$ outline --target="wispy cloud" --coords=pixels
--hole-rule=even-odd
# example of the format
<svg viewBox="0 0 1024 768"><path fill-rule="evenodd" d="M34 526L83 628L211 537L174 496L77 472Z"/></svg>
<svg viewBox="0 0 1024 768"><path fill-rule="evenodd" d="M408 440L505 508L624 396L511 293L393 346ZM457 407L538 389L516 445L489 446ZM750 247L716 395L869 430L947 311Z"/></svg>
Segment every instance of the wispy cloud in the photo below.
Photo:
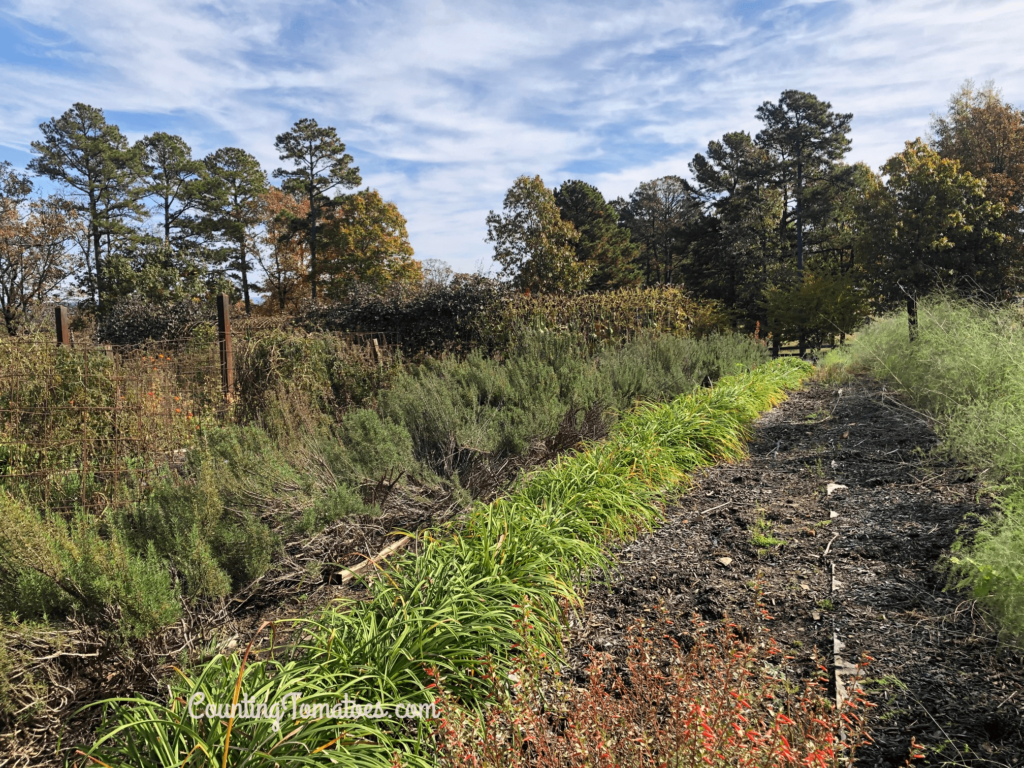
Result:
<svg viewBox="0 0 1024 768"><path fill-rule="evenodd" d="M277 165L272 138L301 116L337 126L368 182L397 203L409 219L412 241L419 256L445 258L461 269L471 269L488 256L483 219L518 173L540 173L550 185L575 177L589 178L611 197L628 194L639 182L668 173L684 174L692 154L727 130L757 130L754 109L786 88L810 90L855 116L853 157L878 165L908 138L925 133L930 117L964 78L995 79L1011 101L1024 102L1024 55L1016 39L1024 25L1024 8L1007 1L843 0L711 3L683 0L638 4L615 1L456 4L439 0L379 3L327 0L300 4L255 0L242 4L216 0L140 3L129 0L28 0L0 4L0 23L6 43L0 52L0 141L12 159L22 159L40 123L79 100L103 107L133 136L165 126L184 135L200 153L228 144L246 147L271 168Z"/></svg>

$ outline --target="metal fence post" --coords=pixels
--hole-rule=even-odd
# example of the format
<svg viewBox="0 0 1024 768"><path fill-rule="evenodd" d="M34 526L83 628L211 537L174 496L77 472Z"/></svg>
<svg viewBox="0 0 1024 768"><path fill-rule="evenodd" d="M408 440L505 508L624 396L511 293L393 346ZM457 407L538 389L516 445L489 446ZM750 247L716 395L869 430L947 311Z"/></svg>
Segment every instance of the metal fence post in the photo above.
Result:
<svg viewBox="0 0 1024 768"><path fill-rule="evenodd" d="M58 346L71 346L71 341L68 324L69 324L69 313L67 308L63 306L55 306L55 318L57 342Z"/></svg>
<svg viewBox="0 0 1024 768"><path fill-rule="evenodd" d="M234 378L234 373L232 349L232 338L230 318L230 307L229 296L225 293L217 295L218 329L222 387L226 396L230 397L233 392Z"/></svg>

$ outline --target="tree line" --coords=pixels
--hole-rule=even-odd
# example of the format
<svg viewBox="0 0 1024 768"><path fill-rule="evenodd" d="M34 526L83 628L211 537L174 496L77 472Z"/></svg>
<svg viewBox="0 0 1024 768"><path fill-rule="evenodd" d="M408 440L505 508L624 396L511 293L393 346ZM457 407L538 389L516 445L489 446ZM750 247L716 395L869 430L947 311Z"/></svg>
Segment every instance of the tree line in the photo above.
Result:
<svg viewBox="0 0 1024 768"><path fill-rule="evenodd" d="M739 328L808 346L851 331L871 312L905 304L913 333L917 298L940 287L999 300L1018 295L1024 273L1024 112L1007 103L990 83L978 89L969 80L951 97L946 112L933 117L930 136L909 141L878 170L848 161L852 118L811 93L790 90L756 108L759 132L729 132L692 158L687 177L672 175L641 183L628 197L607 200L596 186L574 179L550 190L539 176L520 176L507 192L501 212L490 211L486 223L502 282L523 293L581 293L644 285L683 285L694 297L718 301ZM159 131L133 143L95 107L79 104L43 124L26 174L0 163L0 306L8 333L15 334L30 306L72 286L83 306L103 315L129 294L155 302L179 301L228 290L251 312L258 294L265 310L294 311L303 300L340 301L357 285L379 290L393 283L445 282L452 274L441 261L415 262L403 215L373 189L362 189L360 172L334 129L302 118L274 141L283 165L270 173L247 151L229 146L197 159L183 138ZM31 173L56 182L57 194L35 196Z"/></svg>
<svg viewBox="0 0 1024 768"><path fill-rule="evenodd" d="M250 152L227 146L198 159L182 137L159 131L133 143L97 108L78 102L63 114L40 125L42 138L32 143L33 158L24 174L6 162L0 165L0 306L8 334L16 334L31 305L73 287L84 307L103 314L129 294L153 301L183 300L228 290L251 312L256 294L265 295L267 305L283 311L294 307L301 297L337 299L355 282L383 284L393 280L421 280L402 213L373 189L358 190L362 176L334 129L303 118L275 139L282 166L269 174ZM55 182L58 192L48 196L35 195L31 173Z"/></svg>
<svg viewBox="0 0 1024 768"><path fill-rule="evenodd" d="M680 283L697 296L721 302L741 328L772 332L774 339L798 340L802 348L851 331L872 311L906 304L913 333L917 298L939 287L1000 300L1016 295L1022 285L1024 206L1024 113L1004 101L991 83L977 89L969 80L951 97L946 114L934 116L929 138L909 141L876 172L863 163L847 163L853 114L839 112L813 94L791 90L757 108L758 133L729 132L689 162L689 179L673 175L640 184L628 197L607 201L595 186L576 179L549 190L539 176L518 178L506 194L503 211L488 214L488 235L504 277L525 292L586 291L642 284Z"/></svg>

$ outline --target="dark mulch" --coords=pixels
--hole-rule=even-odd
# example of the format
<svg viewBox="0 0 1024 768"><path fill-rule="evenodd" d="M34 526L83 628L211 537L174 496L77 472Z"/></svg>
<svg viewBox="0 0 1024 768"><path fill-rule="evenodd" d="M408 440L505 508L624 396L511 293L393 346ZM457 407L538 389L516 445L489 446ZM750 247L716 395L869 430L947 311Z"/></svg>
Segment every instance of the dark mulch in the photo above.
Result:
<svg viewBox="0 0 1024 768"><path fill-rule="evenodd" d="M928 765L1024 766L1024 658L999 644L995 633L966 595L944 590L948 579L938 566L955 540L991 510L975 474L933 456L938 440L927 422L875 383L858 379L840 388L814 384L759 421L747 461L715 468L699 476L695 487L668 510L665 525L622 550L617 571L604 583L592 585L581 626L574 626L571 658L577 671L587 648L622 653L626 629L651 616L660 604L679 620L696 613L707 619L728 619L746 629L764 623L793 657L789 672L808 675L816 661L831 663L834 631L845 645L844 659L856 662L866 653L874 659L864 672L875 708L870 724L874 744L858 752L859 766L903 765L912 736L926 748ZM760 533L785 545L751 542L761 520ZM829 482L847 486L828 495ZM757 602L770 612L771 620L763 618ZM839 584L833 591L832 566Z"/></svg>

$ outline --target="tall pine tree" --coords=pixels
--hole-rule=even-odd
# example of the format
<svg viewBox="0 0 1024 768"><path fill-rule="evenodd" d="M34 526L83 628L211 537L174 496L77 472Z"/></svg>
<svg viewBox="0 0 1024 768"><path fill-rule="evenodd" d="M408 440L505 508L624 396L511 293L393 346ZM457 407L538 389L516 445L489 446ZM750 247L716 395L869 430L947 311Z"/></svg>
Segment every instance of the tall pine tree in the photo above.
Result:
<svg viewBox="0 0 1024 768"><path fill-rule="evenodd" d="M252 259L255 252L255 230L264 220L264 206L269 185L267 177L256 158L239 148L222 148L206 156L204 163L211 182L203 202L206 228L228 242L226 267L234 271L240 287L247 315L251 312L251 292L260 289L250 282L250 272L255 268Z"/></svg>
<svg viewBox="0 0 1024 768"><path fill-rule="evenodd" d="M292 169L280 168L274 171L274 177L282 179L281 188L308 203L308 213L302 228L308 243L311 296L313 300L317 300L320 269L318 229L323 219L334 205L330 193L346 188L356 188L362 183L359 169L352 165L353 159L337 135L336 129L328 126L320 127L315 119L304 118L297 121L289 131L277 136L275 143L280 159L292 163Z"/></svg>
<svg viewBox="0 0 1024 768"><path fill-rule="evenodd" d="M810 196L818 185L829 183L834 177L837 165L850 149L849 132L853 114L832 112L830 103L822 101L813 94L794 90L785 90L777 103L764 102L755 114L765 127L757 134L756 143L769 152L774 162L773 174L776 185L785 196L786 206L780 228L785 230L791 211L795 232L795 259L798 275L805 267L805 235Z"/></svg>
<svg viewBox="0 0 1024 768"><path fill-rule="evenodd" d="M44 138L31 144L36 157L28 164L29 169L72 190L75 210L83 217L89 235L84 248L85 274L80 284L95 308L104 306L113 288L114 276L106 263L116 239L130 233L129 220L140 219L144 212L141 200L145 193L140 149L131 145L116 125L106 122L103 110L77 102L62 115L40 125Z"/></svg>

